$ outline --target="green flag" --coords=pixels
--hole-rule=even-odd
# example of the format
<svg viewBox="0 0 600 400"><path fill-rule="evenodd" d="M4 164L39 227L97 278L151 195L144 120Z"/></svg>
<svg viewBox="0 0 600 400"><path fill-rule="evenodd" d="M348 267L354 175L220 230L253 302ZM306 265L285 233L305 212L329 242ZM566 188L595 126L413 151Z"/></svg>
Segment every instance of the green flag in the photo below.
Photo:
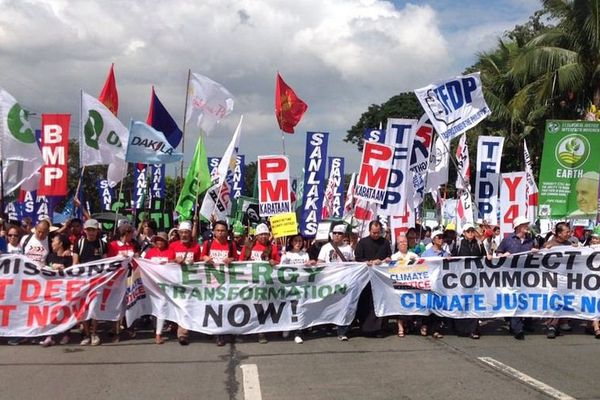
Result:
<svg viewBox="0 0 600 400"><path fill-rule="evenodd" d="M193 215L192 210L196 202L197 197L211 186L211 180L208 168L208 165L203 135L201 134L197 143L193 159L188 170L179 198L175 211L180 215L180 220L191 220Z"/></svg>

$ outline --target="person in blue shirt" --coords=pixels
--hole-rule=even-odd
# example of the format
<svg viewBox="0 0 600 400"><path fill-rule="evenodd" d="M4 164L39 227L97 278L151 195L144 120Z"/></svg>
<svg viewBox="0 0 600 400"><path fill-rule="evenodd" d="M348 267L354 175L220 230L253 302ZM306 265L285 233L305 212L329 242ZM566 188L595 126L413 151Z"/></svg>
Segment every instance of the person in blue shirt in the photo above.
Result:
<svg viewBox="0 0 600 400"><path fill-rule="evenodd" d="M425 258L430 257L445 257L451 255L443 249L444 241L444 233L440 230L436 230L431 234L432 246L422 253L421 257ZM421 336L427 336L428 332L428 328L431 328L432 333L432 337L436 339L443 338L441 331L442 321L436 314L431 314L427 317L423 318L420 330Z"/></svg>

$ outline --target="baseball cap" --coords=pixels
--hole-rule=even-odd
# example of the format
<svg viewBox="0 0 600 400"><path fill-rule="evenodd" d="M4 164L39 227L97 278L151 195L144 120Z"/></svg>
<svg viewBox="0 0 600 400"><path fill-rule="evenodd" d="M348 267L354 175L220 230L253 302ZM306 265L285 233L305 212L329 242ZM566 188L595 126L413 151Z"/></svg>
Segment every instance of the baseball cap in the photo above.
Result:
<svg viewBox="0 0 600 400"><path fill-rule="evenodd" d="M448 223L445 229L446 231L450 230L454 231L456 230L456 226L455 224L451 222L452 223ZM432 236L433 238L433 233Z"/></svg>
<svg viewBox="0 0 600 400"><path fill-rule="evenodd" d="M439 230L436 230L432 232L431 237L431 238L435 238L436 236L441 235L443 236L443 231Z"/></svg>
<svg viewBox="0 0 600 400"><path fill-rule="evenodd" d="M269 229L267 225L263 223L262 223L258 225L255 230L255 235L265 234L269 234L270 233Z"/></svg>
<svg viewBox="0 0 600 400"><path fill-rule="evenodd" d="M473 224L467 223L463 225L463 231L474 230L475 230L475 228Z"/></svg>
<svg viewBox="0 0 600 400"><path fill-rule="evenodd" d="M86 229L99 229L99 224L97 220L95 219L89 219L85 221L83 228Z"/></svg>
<svg viewBox="0 0 600 400"><path fill-rule="evenodd" d="M529 221L530 222L528 218L521 216L519 216L513 220L513 229L516 229L518 226L526 224L529 225Z"/></svg>
<svg viewBox="0 0 600 400"><path fill-rule="evenodd" d="M192 229L192 225L190 221L182 221L179 225L178 230L180 231L184 230L191 231Z"/></svg>
<svg viewBox="0 0 600 400"><path fill-rule="evenodd" d="M341 233L345 234L346 232L346 226L343 224L338 224L333 227L332 232L337 233Z"/></svg>

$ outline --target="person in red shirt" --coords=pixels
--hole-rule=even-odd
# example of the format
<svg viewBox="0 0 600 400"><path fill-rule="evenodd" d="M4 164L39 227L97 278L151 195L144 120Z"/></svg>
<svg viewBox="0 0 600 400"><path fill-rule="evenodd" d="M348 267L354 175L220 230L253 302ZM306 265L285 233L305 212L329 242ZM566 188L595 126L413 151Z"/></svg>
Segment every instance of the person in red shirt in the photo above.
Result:
<svg viewBox="0 0 600 400"><path fill-rule="evenodd" d="M139 255L139 246L133 239L133 227L128 224L122 224L118 229L118 235L119 239L109 242L107 248L107 257L122 256L126 256L131 257Z"/></svg>
<svg viewBox="0 0 600 400"><path fill-rule="evenodd" d="M165 264L175 260L175 254L172 249L169 248L168 241L168 237L166 232L160 232L152 237L152 242L154 246L148 249L144 254L144 258L160 264ZM162 333L164 326L165 320L161 318L156 318L155 341L156 344L163 344L164 340L162 337Z"/></svg>
<svg viewBox="0 0 600 400"><path fill-rule="evenodd" d="M201 249L197 242L193 240L192 231L192 224L188 221L184 221L179 224L178 232L180 237L180 240L171 243L169 247L175 254L175 262L182 264L190 264L201 261ZM184 346L189 344L189 334L188 330L179 326L177 330L177 336L179 344Z"/></svg>

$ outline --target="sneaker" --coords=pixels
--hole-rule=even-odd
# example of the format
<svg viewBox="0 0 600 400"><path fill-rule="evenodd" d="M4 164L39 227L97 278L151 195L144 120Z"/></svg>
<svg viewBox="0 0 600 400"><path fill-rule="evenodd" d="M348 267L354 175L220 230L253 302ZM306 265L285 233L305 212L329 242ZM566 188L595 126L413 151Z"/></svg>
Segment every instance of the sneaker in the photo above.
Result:
<svg viewBox="0 0 600 400"><path fill-rule="evenodd" d="M283 332L282 333L282 338L287 339L289 336L290 332L289 331L285 331Z"/></svg>
<svg viewBox="0 0 600 400"><path fill-rule="evenodd" d="M302 344L303 342L303 341L302 337L297 335L296 337L295 335L294 342L297 344Z"/></svg>
<svg viewBox="0 0 600 400"><path fill-rule="evenodd" d="M44 340L39 343L42 347L49 347L55 344L55 343L51 336L49 336L44 339Z"/></svg>
<svg viewBox="0 0 600 400"><path fill-rule="evenodd" d="M547 337L549 339L555 339L557 336L557 332L555 327L551 326L549 328L548 326Z"/></svg>
<svg viewBox="0 0 600 400"><path fill-rule="evenodd" d="M338 340L341 341L347 341L349 340L347 336L345 335L338 335Z"/></svg>
<svg viewBox="0 0 600 400"><path fill-rule="evenodd" d="M90 337L86 337L82 340L81 340L80 344L81 346L85 346L90 345L91 341L91 338Z"/></svg>
<svg viewBox="0 0 600 400"><path fill-rule="evenodd" d="M70 339L71 338L67 335L64 335L61 339L59 343L61 344L59 345L67 345L69 343Z"/></svg>
<svg viewBox="0 0 600 400"><path fill-rule="evenodd" d="M21 344L22 342L22 338L13 338L9 340L8 340L7 344L12 346L16 346Z"/></svg>
<svg viewBox="0 0 600 400"><path fill-rule="evenodd" d="M572 327L568 324L570 323L562 323L564 324L560 324L560 330L563 331L568 332L572 331Z"/></svg>
<svg viewBox="0 0 600 400"><path fill-rule="evenodd" d="M177 338L180 345L185 346L189 345L189 341L187 337L181 336Z"/></svg>
<svg viewBox="0 0 600 400"><path fill-rule="evenodd" d="M222 347L226 345L226 342L223 336L219 335L218 335L216 339L216 344L218 347Z"/></svg>
<svg viewBox="0 0 600 400"><path fill-rule="evenodd" d="M259 333L258 336L258 343L263 344L269 343L268 342L268 340L265 334L263 333Z"/></svg>
<svg viewBox="0 0 600 400"><path fill-rule="evenodd" d="M523 332L522 331L517 333L514 336L515 339L518 340L524 340L525 338L525 336Z"/></svg>
<svg viewBox="0 0 600 400"><path fill-rule="evenodd" d="M91 345L93 346L97 346L101 344L101 341L98 335L96 334L92 334L91 337Z"/></svg>

